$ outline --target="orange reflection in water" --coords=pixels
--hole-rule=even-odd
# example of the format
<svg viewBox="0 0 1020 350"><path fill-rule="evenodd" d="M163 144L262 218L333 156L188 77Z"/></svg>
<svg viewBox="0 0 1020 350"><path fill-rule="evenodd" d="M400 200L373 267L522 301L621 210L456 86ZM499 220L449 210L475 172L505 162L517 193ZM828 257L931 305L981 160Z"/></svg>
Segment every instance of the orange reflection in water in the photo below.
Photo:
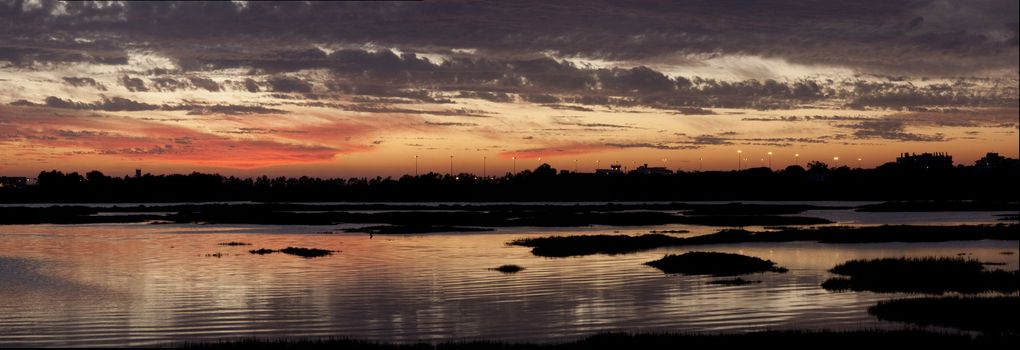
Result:
<svg viewBox="0 0 1020 350"><path fill-rule="evenodd" d="M446 234L422 236L398 236L316 233L338 227L292 226L145 225L34 225L26 226L0 226L0 260L4 282L0 290L0 344L27 345L148 345L169 341L213 339L243 336L347 336L388 341L404 341L477 338L541 341L564 339L607 330L677 331L735 331L784 328L811 329L897 328L897 324L876 321L864 311L868 306L896 295L865 293L829 293L818 287L831 267L846 260L893 256L957 256L958 252L983 261L1007 263L1000 268L1012 270L1018 267L1016 242L985 241L936 243L832 245L805 243L706 246L695 249L738 253L770 259L791 270L786 274L765 274L746 277L763 283L739 287L707 285L712 277L667 275L642 264L668 253L682 253L689 249L672 248L615 256L599 255L557 259L534 257L527 248L506 246L507 241L527 235L554 233L522 228L479 234ZM308 259L282 254L252 255L249 248L312 247L339 251L330 257ZM602 228L556 229L555 234L640 233L659 228ZM507 275L489 269L506 263L525 266L522 272ZM252 242L251 246L234 247L218 245L230 241Z"/></svg>

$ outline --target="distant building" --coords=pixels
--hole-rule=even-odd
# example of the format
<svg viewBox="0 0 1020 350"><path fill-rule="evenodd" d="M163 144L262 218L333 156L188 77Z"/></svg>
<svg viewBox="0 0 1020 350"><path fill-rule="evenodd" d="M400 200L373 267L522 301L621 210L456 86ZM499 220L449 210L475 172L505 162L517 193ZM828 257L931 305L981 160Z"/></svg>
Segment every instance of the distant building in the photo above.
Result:
<svg viewBox="0 0 1020 350"><path fill-rule="evenodd" d="M901 166L906 168L921 169L949 169L953 167L952 156L942 152L938 152L934 153L912 154L902 153L901 156L896 158L896 163Z"/></svg>
<svg viewBox="0 0 1020 350"><path fill-rule="evenodd" d="M135 169L135 173L134 177L136 178L140 178L142 176L142 172L141 169Z"/></svg>
<svg viewBox="0 0 1020 350"><path fill-rule="evenodd" d="M999 155L998 153L987 153L986 156L976 161L975 162L975 166L983 168L999 168L1007 163L1007 158Z"/></svg>
<svg viewBox="0 0 1020 350"><path fill-rule="evenodd" d="M658 175L669 175L673 174L673 171L665 167L649 167L647 163L643 165L638 167L632 172L639 174L649 175L653 174Z"/></svg>
<svg viewBox="0 0 1020 350"><path fill-rule="evenodd" d="M1013 168L1016 169L1020 164L1020 160L1009 158L1002 156L997 153L987 153L985 157L975 161L975 167L982 171Z"/></svg>
<svg viewBox="0 0 1020 350"><path fill-rule="evenodd" d="M28 186L31 182L29 178L25 177L10 177L4 176L0 178L0 187L23 187Z"/></svg>
<svg viewBox="0 0 1020 350"><path fill-rule="evenodd" d="M596 169L596 174L600 175L621 174L623 173L622 169L622 165L618 164L613 164L612 166L611 164L609 169Z"/></svg>

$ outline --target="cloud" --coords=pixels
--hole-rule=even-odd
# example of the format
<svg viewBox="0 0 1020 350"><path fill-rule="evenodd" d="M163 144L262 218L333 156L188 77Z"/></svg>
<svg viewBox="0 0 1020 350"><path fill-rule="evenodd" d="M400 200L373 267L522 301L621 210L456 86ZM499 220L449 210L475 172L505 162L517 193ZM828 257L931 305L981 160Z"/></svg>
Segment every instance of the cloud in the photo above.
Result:
<svg viewBox="0 0 1020 350"><path fill-rule="evenodd" d="M240 60L259 69L304 69L331 61L336 56L336 70L346 70L342 62L376 61L379 68L373 71L379 79L399 79L398 71L412 64L445 64L449 58L468 54L503 56L553 52L562 57L577 57L605 61L638 61L647 65L688 62L703 56L752 55L812 66L836 66L865 71L930 75L935 72L957 76L986 69L1014 69L1017 56L1017 3L1013 1L933 1L891 2L876 0L841 2L817 1L787 2L764 1L751 6L737 2L668 2L640 1L563 4L551 7L541 1L531 0L516 6L468 6L455 2L426 2L414 4L342 4L310 2L281 7L270 3L248 2L243 9L231 3L141 3L41 2L41 8L28 10L16 5L0 6L1 15L8 20L8 38L31 38L36 45L12 55L19 63L31 59L61 59L66 52L48 47L57 43L82 50L120 41L148 47L172 41L173 46L155 48L175 55L183 62L202 55L210 62ZM341 43L371 43L377 47L431 50L446 60L399 61L402 55L380 51L350 53ZM234 59L224 53L245 52L239 48L266 53L259 57ZM656 84L635 76L643 90ZM308 47L281 51L277 47L298 47L304 43ZM81 33L94 42L83 45ZM311 45L327 43L324 51ZM66 15L54 16L56 6ZM253 45L254 37L265 45ZM569 76L561 81L570 85ZM218 33L212 40L208 33Z"/></svg>
<svg viewBox="0 0 1020 350"><path fill-rule="evenodd" d="M244 169L293 164L315 163L330 161L339 155L370 150L367 142L358 141L381 129L393 130L397 126L391 123L369 124L339 121L315 125L296 126L265 133L251 133L240 138L152 121L93 113L74 112L55 114L46 108L30 107L0 107L4 118L0 124L0 143L8 147L15 145L28 145L42 149L74 149L80 153L138 160ZM53 151L46 156L55 158L61 155Z"/></svg>
<svg viewBox="0 0 1020 350"><path fill-rule="evenodd" d="M102 91L106 91L106 87L102 84L97 82L95 79L86 77L63 77L64 82L69 85L76 87L81 87L90 86Z"/></svg>
<svg viewBox="0 0 1020 350"><path fill-rule="evenodd" d="M148 90L143 80L139 78L133 78L127 75L123 75L120 79L120 83L129 91L134 92L144 92Z"/></svg>
<svg viewBox="0 0 1020 350"><path fill-rule="evenodd" d="M689 145L670 145L659 143L645 143L607 143L606 146L614 148L644 148L666 150L696 149L700 147Z"/></svg>
<svg viewBox="0 0 1020 350"><path fill-rule="evenodd" d="M813 116L790 116L768 117L747 117L740 119L743 121L753 121L776 122L789 122L812 121L860 121L873 120L873 117L857 116L829 116L815 115Z"/></svg>
<svg viewBox="0 0 1020 350"><path fill-rule="evenodd" d="M312 92L312 84L309 83L299 78L284 76L274 76L266 80L270 87L271 91L289 93L308 93Z"/></svg>
<svg viewBox="0 0 1020 350"><path fill-rule="evenodd" d="M283 110L254 105L208 105L189 103L170 105L157 105L145 103L119 97L104 97L98 101L90 103L62 99L54 96L46 97L43 104L36 104L29 101L21 100L11 103L15 106L44 106L52 108L109 111L151 111L155 110L170 111L187 111L187 115L199 115L220 114L233 115L256 114L285 114L290 112Z"/></svg>
<svg viewBox="0 0 1020 350"><path fill-rule="evenodd" d="M189 77L189 80L192 86L206 90L212 92L217 92L221 90L220 85L211 79L200 77Z"/></svg>
<svg viewBox="0 0 1020 350"><path fill-rule="evenodd" d="M452 122L436 122L426 121L425 123L426 125L437 126L459 126L463 127L476 126L479 124L472 123Z"/></svg>
<svg viewBox="0 0 1020 350"><path fill-rule="evenodd" d="M183 80L178 80L173 78L165 77L158 77L150 79L150 81L154 90L159 91L175 91L188 88L187 82ZM137 91L133 90L129 87L129 91ZM141 83L143 87L145 83Z"/></svg>
<svg viewBox="0 0 1020 350"><path fill-rule="evenodd" d="M53 108L72 109L84 109L110 111L137 111L154 110L159 109L159 106L139 102L119 97L104 98L94 103L88 103L76 102L69 100L65 100L54 96L50 96L45 99L45 106Z"/></svg>
<svg viewBox="0 0 1020 350"><path fill-rule="evenodd" d="M690 142L691 144L696 145L728 145L733 143L730 140L721 136L713 135L699 135L693 137Z"/></svg>
<svg viewBox="0 0 1020 350"><path fill-rule="evenodd" d="M452 116L471 117L486 118L491 117L487 112L479 110L464 109L436 110L421 110L393 107L375 104L360 104L356 105L350 105L342 106L343 109L356 112L377 113L406 114L425 114L441 116Z"/></svg>
<svg viewBox="0 0 1020 350"><path fill-rule="evenodd" d="M602 152L613 147L602 144L579 143L577 144L569 144L554 146L540 147L523 149L506 151L499 153L500 157L507 159L514 157L521 159L535 158L540 157L548 157L565 156L585 154Z"/></svg>
<svg viewBox="0 0 1020 350"><path fill-rule="evenodd" d="M167 106L163 109L174 110L187 110L189 115L200 115L219 114L234 115L257 114L286 114L290 112L279 109L271 108L255 105L221 105L223 104L208 105L184 104L182 105Z"/></svg>
<svg viewBox="0 0 1020 350"><path fill-rule="evenodd" d="M595 123L583 122L581 117L560 116L558 117L553 117L553 123L557 125L576 126L586 128L601 128L624 129L635 129L636 127L624 125L605 123Z"/></svg>
<svg viewBox="0 0 1020 350"><path fill-rule="evenodd" d="M937 142L945 140L943 133L937 133L933 135L924 135L905 132L904 122L896 120L874 120L872 121L865 121L854 124L844 124L836 126L845 128L854 129L854 137L858 139L880 139L902 141Z"/></svg>

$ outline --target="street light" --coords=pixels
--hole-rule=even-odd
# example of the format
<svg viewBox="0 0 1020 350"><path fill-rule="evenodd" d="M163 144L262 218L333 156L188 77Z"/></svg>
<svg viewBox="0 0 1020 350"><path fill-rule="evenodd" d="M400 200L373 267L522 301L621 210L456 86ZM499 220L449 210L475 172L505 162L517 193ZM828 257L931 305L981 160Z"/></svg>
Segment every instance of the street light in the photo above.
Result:
<svg viewBox="0 0 1020 350"><path fill-rule="evenodd" d="M699 172L703 171L703 157L699 157Z"/></svg>
<svg viewBox="0 0 1020 350"><path fill-rule="evenodd" d="M483 156L483 178L486 178L487 176L487 168L486 170L487 157L485 156Z"/></svg>
<svg viewBox="0 0 1020 350"><path fill-rule="evenodd" d="M838 163L839 157L837 156L835 157L833 157L833 162L834 160L833 167L834 169L838 167Z"/></svg>
<svg viewBox="0 0 1020 350"><path fill-rule="evenodd" d="M862 170L862 158L858 158L857 161L858 159L858 168L861 168Z"/></svg>
<svg viewBox="0 0 1020 350"><path fill-rule="evenodd" d="M453 160L454 156L452 155L450 155L450 171L449 173L452 177L453 175Z"/></svg>
<svg viewBox="0 0 1020 350"><path fill-rule="evenodd" d="M516 156L512 157L513 163L513 174L516 175Z"/></svg>
<svg viewBox="0 0 1020 350"><path fill-rule="evenodd" d="M415 160L415 176L417 177L419 176L418 163L419 156L417 155L416 154L414 158Z"/></svg>
<svg viewBox="0 0 1020 350"><path fill-rule="evenodd" d="M799 166L799 153L796 153L795 156L795 164Z"/></svg>
<svg viewBox="0 0 1020 350"><path fill-rule="evenodd" d="M773 152L770 151L767 153L768 157L768 162L770 170L772 169L772 158Z"/></svg>
<svg viewBox="0 0 1020 350"><path fill-rule="evenodd" d="M741 158L742 160L744 156L740 153L744 153L744 151L740 150L736 150L736 169L737 171L741 170Z"/></svg>

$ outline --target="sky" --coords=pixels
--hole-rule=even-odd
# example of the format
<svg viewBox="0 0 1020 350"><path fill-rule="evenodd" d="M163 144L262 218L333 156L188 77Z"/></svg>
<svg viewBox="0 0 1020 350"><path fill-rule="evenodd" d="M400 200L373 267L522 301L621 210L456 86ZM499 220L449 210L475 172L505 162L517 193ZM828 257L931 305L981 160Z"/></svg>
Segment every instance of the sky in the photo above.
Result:
<svg viewBox="0 0 1020 350"><path fill-rule="evenodd" d="M817 160L855 167L875 167L905 152L948 152L958 164L971 164L987 152L1018 158L1018 22L1018 1L575 1L440 1L391 3L151 2L0 1L0 176L33 176L44 170L79 171L99 170L107 174L212 172L242 176L386 177L430 171L496 175L549 163L557 169L587 171L618 162L627 168L645 164L683 170L723 170L772 164L776 168Z"/></svg>

